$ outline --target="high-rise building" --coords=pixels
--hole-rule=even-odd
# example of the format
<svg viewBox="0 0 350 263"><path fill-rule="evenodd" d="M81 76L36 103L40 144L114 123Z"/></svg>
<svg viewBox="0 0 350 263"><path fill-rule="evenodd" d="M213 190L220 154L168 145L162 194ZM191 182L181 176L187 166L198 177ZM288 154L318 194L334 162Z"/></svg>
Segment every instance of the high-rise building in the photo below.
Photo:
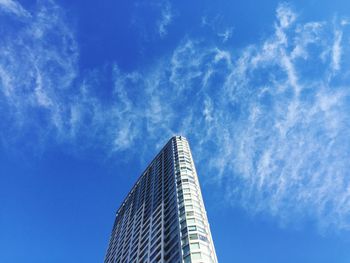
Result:
<svg viewBox="0 0 350 263"><path fill-rule="evenodd" d="M214 247L195 167L187 140L181 136L172 137L142 174L133 187L116 213L116 217L105 258L105 263L158 263L186 263L190 262L217 263L217 259Z"/></svg>

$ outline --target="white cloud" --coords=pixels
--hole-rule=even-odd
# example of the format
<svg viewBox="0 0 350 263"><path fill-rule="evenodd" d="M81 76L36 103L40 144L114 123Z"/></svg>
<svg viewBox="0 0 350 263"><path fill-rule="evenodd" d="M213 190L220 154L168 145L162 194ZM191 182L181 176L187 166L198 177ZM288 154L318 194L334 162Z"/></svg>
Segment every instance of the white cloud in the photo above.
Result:
<svg viewBox="0 0 350 263"><path fill-rule="evenodd" d="M2 104L8 105L8 111L3 113L18 119L18 123L24 123L33 125L33 127L37 125L34 115L32 122L27 122L28 117L26 113L33 112L39 108L47 126L42 128L43 134L46 134L51 127L55 129L60 130L64 128L64 120L62 116L66 114L65 101L69 96L63 92L70 90L76 73L77 51L76 43L71 31L67 27L62 16L56 7L54 3L48 3L44 6L38 6L38 11L19 26L15 31L11 28L4 28L0 46L3 51L0 60L0 100ZM53 40L58 46L52 45ZM22 126L18 126L17 129L22 129ZM37 34L40 30L41 34Z"/></svg>
<svg viewBox="0 0 350 263"><path fill-rule="evenodd" d="M228 41L232 36L233 29L231 28L229 28L227 29L221 33L218 33L218 35L221 39L222 37L222 40L224 43Z"/></svg>
<svg viewBox="0 0 350 263"><path fill-rule="evenodd" d="M161 17L158 23L158 30L160 37L165 37L167 34L168 33L167 28L172 22L173 18L173 14L171 6L169 2L166 2L162 8L161 15Z"/></svg>
<svg viewBox="0 0 350 263"><path fill-rule="evenodd" d="M213 102L208 98L206 98L204 102L204 107L203 114L206 122L211 123L214 119L212 115L213 115L213 104L212 106Z"/></svg>
<svg viewBox="0 0 350 263"><path fill-rule="evenodd" d="M15 14L16 16L23 17L29 17L30 15L30 13L21 6L17 1L11 0L0 0L0 8L9 13Z"/></svg>
<svg viewBox="0 0 350 263"><path fill-rule="evenodd" d="M292 24L293 24L297 17L297 16L295 13L287 3L283 3L278 6L276 13L277 13L277 17L279 21L279 25L283 28L287 28Z"/></svg>
<svg viewBox="0 0 350 263"><path fill-rule="evenodd" d="M342 50L341 46L342 36L342 32L339 30L335 30L334 35L334 41L332 49L332 67L334 71L336 71L340 69L341 56Z"/></svg>
<svg viewBox="0 0 350 263"><path fill-rule="evenodd" d="M3 54L0 58L0 107L5 110L0 113L3 118L0 137L7 142L16 135L3 127L17 127L17 138L27 131L34 131L39 137L52 136L58 141L68 142L77 147L100 147L110 152L123 152L137 146L139 152L158 146L176 132L189 137L200 171L206 171L205 176L225 188L226 201L242 206L253 213L268 213L283 223L295 221L304 217L312 218L323 228L350 230L350 182L348 178L350 151L349 84L338 77L343 73L339 63L349 58L348 50L343 47L341 39L348 37L345 31L338 33L333 23L325 22L298 23L297 16L286 4L278 6L274 33L259 43L248 46L239 51L228 50L188 38L184 39L170 57L165 57L147 70L135 72L122 72L116 65L113 69L113 87L105 100L96 95L96 89L105 75L102 70L97 69L80 79L77 67L79 54L75 38L58 7L52 3L40 8L15 35L10 29L0 41ZM52 45L52 37L58 45ZM328 69L337 69L330 74Z"/></svg>
<svg viewBox="0 0 350 263"><path fill-rule="evenodd" d="M339 62L338 50L342 49L339 33L335 31L331 22L311 22L297 25L296 14L288 7L282 4L277 11L278 22L274 34L260 44L252 45L237 54L216 48L203 46L199 41L187 40L173 53L171 72L171 83L184 94L190 89L197 98L190 102L194 107L189 113L189 128L183 127L183 131L193 142L194 150L216 170L216 179L227 187L227 197L230 202L246 207L250 211L271 214L283 223L296 221L301 218L308 217L317 220L321 228L345 229L350 230L349 212L350 202L348 173L349 167L348 162L350 141L346 134L350 132L350 119L348 115L349 84L345 82L334 85L331 78L337 78L341 72L335 73L330 79L328 70ZM321 55L328 50L332 50L332 55L322 60ZM204 88L197 93L198 83L205 83ZM204 109L201 115L196 114L196 108ZM350 57L342 51L341 56Z"/></svg>

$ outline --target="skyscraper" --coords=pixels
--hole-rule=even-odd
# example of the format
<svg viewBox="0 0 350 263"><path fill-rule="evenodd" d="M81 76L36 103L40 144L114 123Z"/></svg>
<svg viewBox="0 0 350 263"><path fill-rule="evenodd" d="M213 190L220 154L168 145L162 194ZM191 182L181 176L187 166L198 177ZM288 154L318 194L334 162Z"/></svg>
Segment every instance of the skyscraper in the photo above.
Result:
<svg viewBox="0 0 350 263"><path fill-rule="evenodd" d="M188 142L184 137L179 136L172 137L149 165L134 185L117 212L116 217L105 258L105 263L147 263L187 263L191 262L216 263L217 259L212 239L198 179Z"/></svg>

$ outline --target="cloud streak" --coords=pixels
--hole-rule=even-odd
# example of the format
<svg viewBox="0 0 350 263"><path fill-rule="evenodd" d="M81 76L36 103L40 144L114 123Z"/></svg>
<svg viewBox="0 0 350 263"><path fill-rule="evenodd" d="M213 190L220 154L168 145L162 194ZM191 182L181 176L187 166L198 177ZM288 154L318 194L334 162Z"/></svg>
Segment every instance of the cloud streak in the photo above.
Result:
<svg viewBox="0 0 350 263"><path fill-rule="evenodd" d="M347 160L350 156L348 149L350 141L346 135L349 131L350 120L347 114L349 107L349 83L347 79L335 73L343 56L350 55L341 52L342 48L341 43L342 30L333 31L332 24L314 22L303 24L296 24L296 15L288 6L282 5L277 10L277 18L274 34L263 42L246 48L234 58L217 54L226 53L219 49L214 56L213 50L197 48L203 57L212 56L211 70L212 89L222 85L224 91L222 96L215 96L213 92L208 92L217 105L211 111L216 121L207 122L204 130L210 131L205 135L199 132L197 140L204 140L202 153L211 142L214 146L207 157L212 159L212 164L219 172L218 179L226 184L228 200L237 205L242 205L254 213L268 213L280 219L282 223L291 222L304 217L316 219L322 229L329 227L349 230L350 189ZM192 70L199 77L205 76L207 58L199 63L202 73ZM327 58L321 59L323 53L331 50ZM319 65L313 69L309 65ZM223 74L222 78L214 77Z"/></svg>
<svg viewBox="0 0 350 263"><path fill-rule="evenodd" d="M0 9L1 9L11 14L13 14L20 17L29 17L30 15L30 13L21 6L18 2L11 0L0 0Z"/></svg>
<svg viewBox="0 0 350 263"><path fill-rule="evenodd" d="M74 33L70 28L61 9L52 2L47 5L40 6L15 36L10 28L0 43L4 55L0 59L0 115L4 120L1 127L2 143L19 140L26 133L36 134L37 140L49 140L84 148L99 147L112 154L119 154L140 145L142 151L159 146L174 133L180 133L189 137L203 177L209 170L211 180L225 189L226 200L234 205L242 206L253 213L266 213L276 218L282 223L289 223L304 217L315 220L321 229L350 230L350 181L348 176L350 152L349 84L349 75L341 64L349 59L349 51L342 41L350 37L345 23L321 21L300 23L297 15L290 6L283 4L277 8L273 34L257 43L235 51L225 49L221 46L222 38L218 32L217 45L210 45L190 37L185 38L169 57L164 57L149 68L134 72L122 72L117 65L112 65L108 74L99 68L82 76L78 68L79 50ZM104 100L97 95L96 89L107 75L112 75L110 90Z"/></svg>
<svg viewBox="0 0 350 263"><path fill-rule="evenodd" d="M161 17L158 23L158 30L160 37L165 37L167 34L168 33L167 28L172 22L173 18L173 14L170 3L169 2L165 2L164 6L162 9L161 13Z"/></svg>
<svg viewBox="0 0 350 263"><path fill-rule="evenodd" d="M64 130L67 109L64 104L69 92L72 92L72 83L75 78L77 70L76 66L78 53L76 43L73 34L64 22L61 12L54 3L48 2L47 4L38 6L38 11L29 18L15 26L16 30L8 27L4 32L0 42L2 53L0 60L0 101L2 105L7 105L2 113L5 119L12 119L17 120L10 126L19 131L30 126L47 131L47 129ZM14 133L10 138L15 140L18 133ZM15 2L11 2L11 6L20 6ZM8 123L3 123L2 130ZM22 13L28 12L24 8ZM33 120L28 122L28 118Z"/></svg>

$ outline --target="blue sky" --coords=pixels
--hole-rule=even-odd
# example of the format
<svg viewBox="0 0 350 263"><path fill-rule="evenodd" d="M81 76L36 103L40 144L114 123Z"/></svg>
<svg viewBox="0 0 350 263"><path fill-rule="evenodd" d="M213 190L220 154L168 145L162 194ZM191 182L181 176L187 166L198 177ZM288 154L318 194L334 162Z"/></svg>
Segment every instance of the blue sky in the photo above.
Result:
<svg viewBox="0 0 350 263"><path fill-rule="evenodd" d="M183 134L189 139L200 179L219 262L295 263L350 262L350 136L350 3L346 1L221 1L84 1L64 1L0 0L0 248L0 262L102 262L117 208L146 165L173 134Z"/></svg>

